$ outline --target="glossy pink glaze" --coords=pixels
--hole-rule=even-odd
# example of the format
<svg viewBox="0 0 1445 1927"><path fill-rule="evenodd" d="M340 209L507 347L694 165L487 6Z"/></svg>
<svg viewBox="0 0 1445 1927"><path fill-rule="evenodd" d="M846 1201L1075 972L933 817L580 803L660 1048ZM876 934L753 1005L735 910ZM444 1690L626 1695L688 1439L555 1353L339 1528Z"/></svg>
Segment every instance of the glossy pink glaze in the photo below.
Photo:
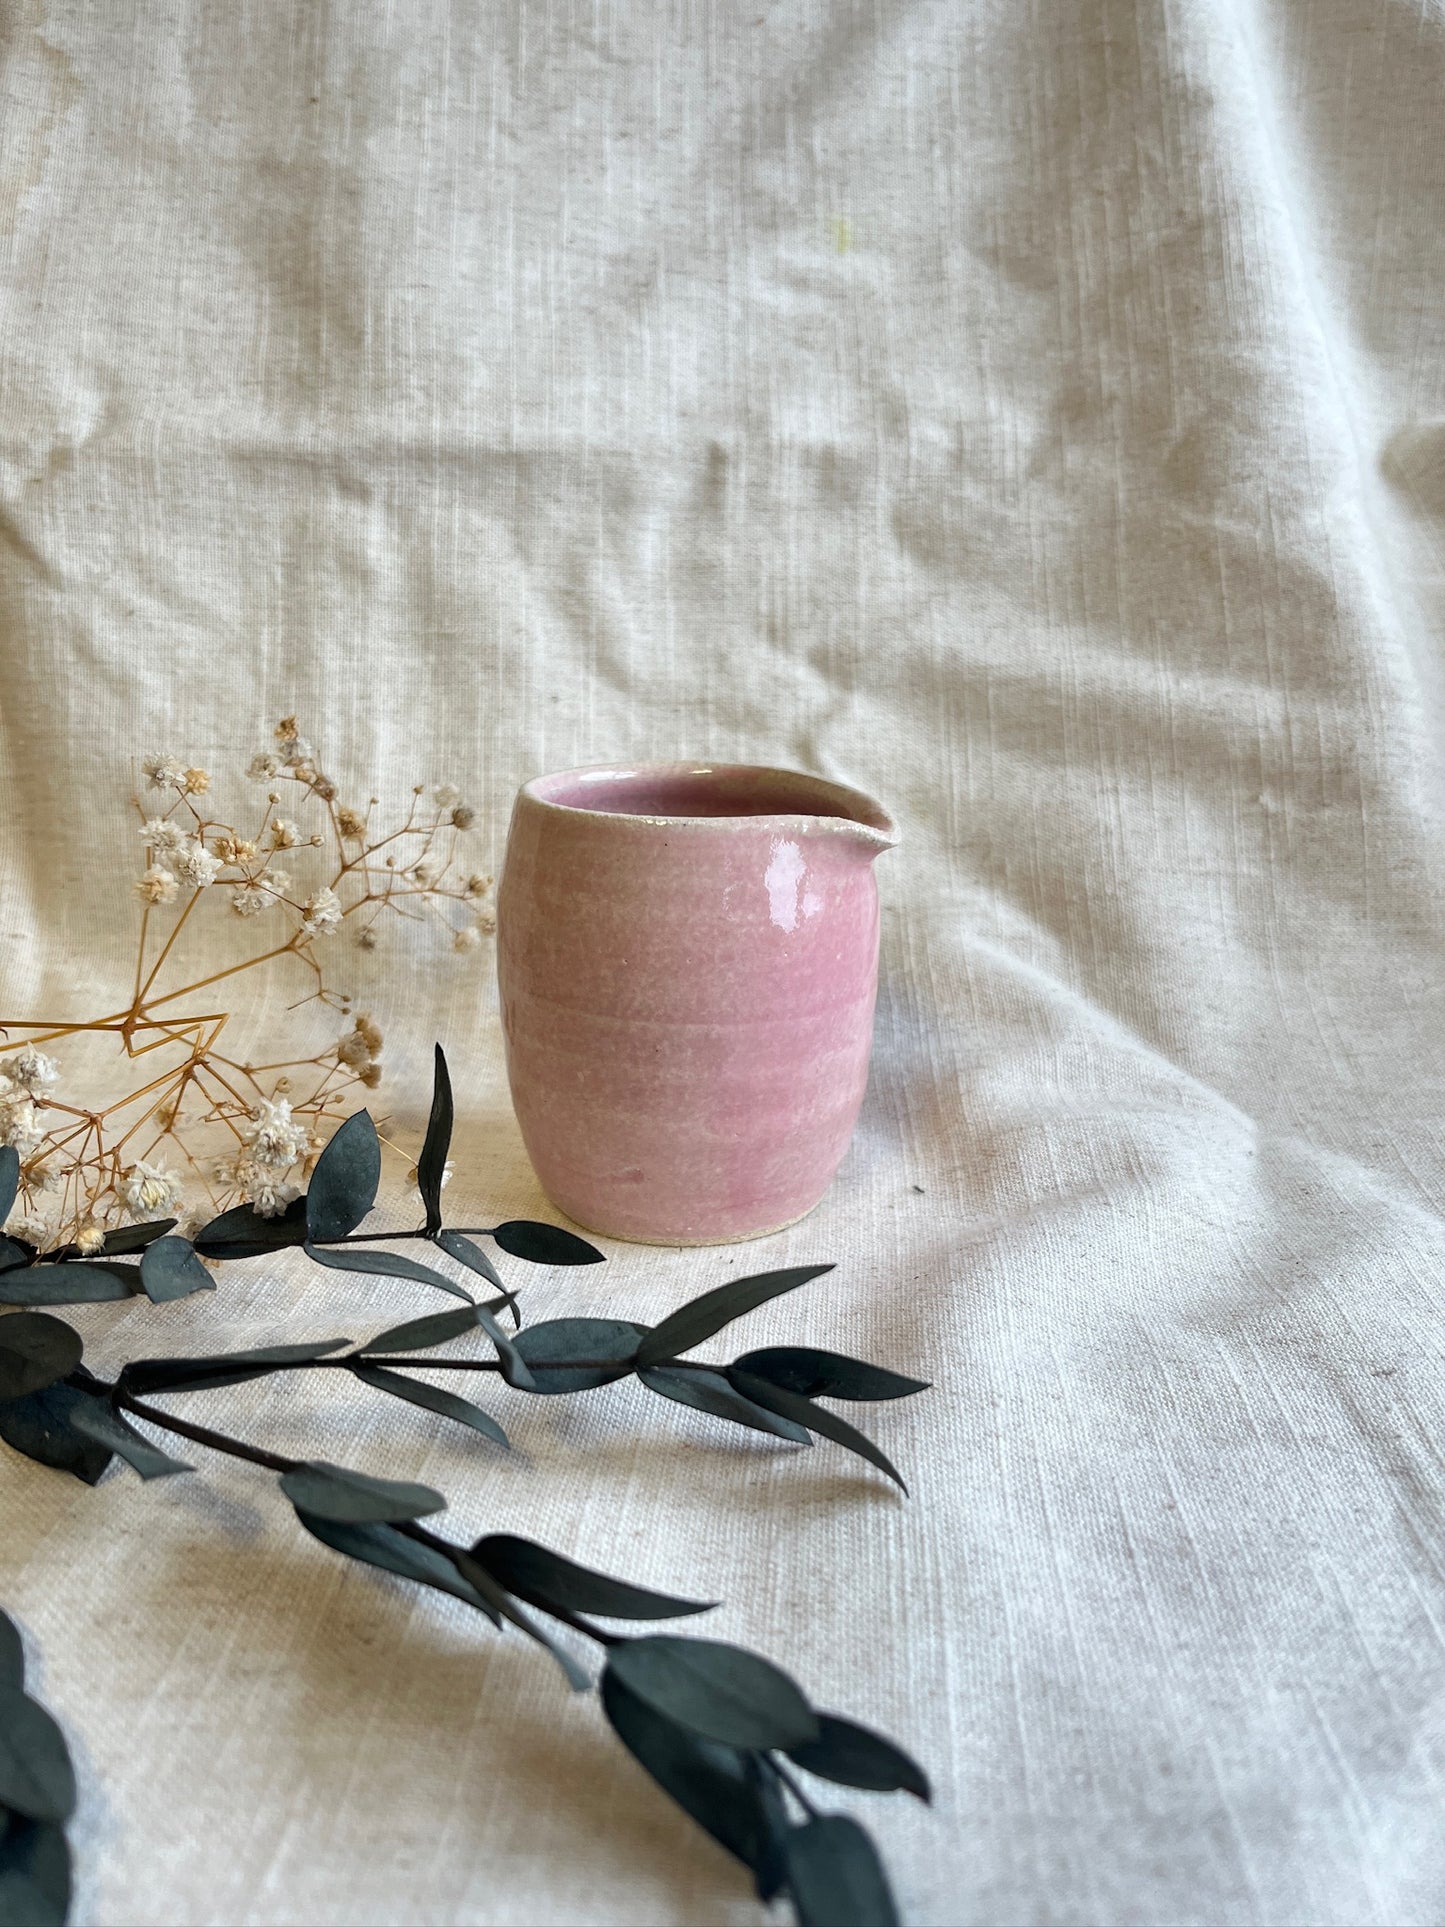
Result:
<svg viewBox="0 0 1445 1927"><path fill-rule="evenodd" d="M891 819L863 793L807 775L742 766L682 764L578 770L537 779L520 790L514 809L498 901L498 965L510 1087L525 1143L547 1196L571 1219L606 1236L664 1243L723 1243L761 1235L798 1219L822 1198L846 1150L866 1087L877 977L878 905L872 860L898 840Z"/></svg>

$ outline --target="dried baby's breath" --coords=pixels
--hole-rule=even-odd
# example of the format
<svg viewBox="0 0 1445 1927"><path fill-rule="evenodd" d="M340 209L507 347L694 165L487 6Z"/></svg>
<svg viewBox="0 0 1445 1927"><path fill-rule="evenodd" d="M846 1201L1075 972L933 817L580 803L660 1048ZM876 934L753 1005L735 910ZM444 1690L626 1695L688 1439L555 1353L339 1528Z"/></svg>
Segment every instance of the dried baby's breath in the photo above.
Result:
<svg viewBox="0 0 1445 1927"><path fill-rule="evenodd" d="M360 949L377 950L404 921L430 920L459 952L474 950L493 929L490 877L467 867L459 840L476 816L455 785L414 785L403 820L388 828L378 820L375 794L346 802L293 715L285 717L243 772L263 790L239 824L210 815L212 773L178 756L157 751L143 758L136 845L143 861L132 888L142 904L132 993L127 1004L82 1021L0 1017L0 1146L13 1146L21 1161L20 1188L5 1230L47 1250L70 1242L88 1254L124 1222L174 1214L205 1217L242 1201L271 1216L290 1203L357 1086L373 1090L381 1081L382 1032L369 1014L351 1016L348 997L331 986L326 963L339 932L349 932ZM270 1062L239 1061L223 1049L229 999L213 988L262 966L277 976ZM63 1058L66 1040L116 1038L132 1071L121 1094L102 1108L87 1104ZM182 969L183 934L192 919L216 918L215 929L245 955L199 974ZM349 1017L349 1027L314 1049L314 1006ZM299 1001L282 974L299 968L308 986ZM303 1023L313 1037L292 1042Z"/></svg>

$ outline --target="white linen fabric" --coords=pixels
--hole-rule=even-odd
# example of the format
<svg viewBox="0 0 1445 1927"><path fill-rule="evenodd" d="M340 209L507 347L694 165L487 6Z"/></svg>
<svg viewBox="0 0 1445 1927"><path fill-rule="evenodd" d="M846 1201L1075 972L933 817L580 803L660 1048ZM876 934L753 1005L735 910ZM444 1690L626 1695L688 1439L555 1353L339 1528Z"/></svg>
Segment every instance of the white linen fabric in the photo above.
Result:
<svg viewBox="0 0 1445 1927"><path fill-rule="evenodd" d="M828 1257L837 1271L741 1327L749 1344L806 1337L933 1379L933 1392L865 1418L913 1481L908 1502L834 1449L775 1448L625 1388L570 1402L504 1397L512 1460L420 1411L294 1379L209 1395L193 1409L270 1445L438 1484L457 1532L521 1530L609 1571L726 1602L707 1626L776 1657L819 1701L898 1736L937 1779L936 1807L838 1794L879 1838L913 1923L1436 1922L1445 1914L1445 1480L1440 623L1445 612L1445 14L1437 0L758 0L758 4L9 0L0 123L0 637L4 1015L73 1012L128 987L136 758L173 747L228 784L292 709L349 792L453 779L479 807L478 860L496 867L515 785L541 768L695 754L798 766L861 785L898 812L906 842L879 863L886 927L873 1083L853 1150L824 1206L782 1237L703 1253L610 1246L607 1269L525 1274L530 1316L617 1310L647 1319L730 1275ZM196 1475L146 1487L121 1470L93 1490L5 1454L0 1587L80 1760L76 1921L90 1923L748 1923L763 1918L739 1869L674 1810L526 1642L341 1560L300 1533L267 1475L196 1451ZM387 1128L416 1144L436 1037L458 1073L458 1212L547 1215L508 1109L489 957L400 939L337 964L388 1031ZM205 1301L77 1314L98 1370L131 1356L366 1331L423 1309L419 1287L323 1274L299 1260L232 1266Z"/></svg>

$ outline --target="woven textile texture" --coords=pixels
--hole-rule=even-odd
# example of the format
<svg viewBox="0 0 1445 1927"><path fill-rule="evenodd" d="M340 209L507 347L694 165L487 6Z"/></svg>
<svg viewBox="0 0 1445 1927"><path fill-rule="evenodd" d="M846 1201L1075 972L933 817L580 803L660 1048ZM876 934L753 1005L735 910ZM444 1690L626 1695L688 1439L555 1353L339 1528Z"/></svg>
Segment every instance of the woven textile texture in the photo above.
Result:
<svg viewBox="0 0 1445 1927"><path fill-rule="evenodd" d="M726 1601L709 1625L787 1665L818 1701L898 1736L936 1777L936 1807L839 1794L877 1833L912 1923L1429 1923L1445 1915L1445 1386L1440 625L1445 608L1445 11L1438 0L406 0L4 0L0 26L0 969L5 1015L126 996L139 851L128 806L141 753L173 748L228 784L294 709L342 784L388 798L450 779L478 806L478 864L496 868L517 783L576 762L701 755L799 766L870 789L898 814L905 843L879 863L885 942L873 1079L857 1138L831 1196L791 1232L732 1251L610 1250L606 1270L525 1274L530 1314L662 1311L743 1269L836 1259L829 1278L750 1317L748 1343L808 1337L936 1381L929 1395L866 1417L914 1484L909 1502L834 1449L777 1448L631 1390L498 1406L519 1447L511 1462L417 1409L292 1379L194 1397L195 1412L272 1445L439 1485L460 1532L519 1530L644 1583ZM266 1474L197 1454L197 1475L145 1488L120 1469L94 1491L5 1454L0 1586L79 1759L78 1923L754 1924L764 1917L737 1868L673 1809L525 1642L341 1560L299 1532ZM380 1109L415 1144L434 1037L448 1045L459 1090L457 1205L474 1222L545 1213L506 1099L490 960L400 933L376 955L339 957L389 1036ZM431 1306L416 1286L323 1274L298 1262L233 1266L204 1302L77 1313L93 1361L368 1331Z"/></svg>

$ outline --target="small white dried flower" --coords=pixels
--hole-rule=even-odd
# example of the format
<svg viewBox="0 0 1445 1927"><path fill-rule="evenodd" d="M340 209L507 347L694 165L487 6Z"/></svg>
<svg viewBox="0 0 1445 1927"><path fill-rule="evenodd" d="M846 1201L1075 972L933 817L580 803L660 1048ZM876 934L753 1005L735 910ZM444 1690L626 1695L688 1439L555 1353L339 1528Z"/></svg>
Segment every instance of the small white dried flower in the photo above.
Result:
<svg viewBox="0 0 1445 1927"><path fill-rule="evenodd" d="M442 867L434 857L424 856L411 867L410 874L413 880L424 890L432 888L438 880L442 872Z"/></svg>
<svg viewBox="0 0 1445 1927"><path fill-rule="evenodd" d="M301 842L300 828L294 821L277 817L270 826L269 847L274 850L294 848Z"/></svg>
<svg viewBox="0 0 1445 1927"><path fill-rule="evenodd" d="M432 794L434 803L438 812L444 815L450 812L462 799L462 792L450 783L434 787Z"/></svg>
<svg viewBox="0 0 1445 1927"><path fill-rule="evenodd" d="M142 770L151 789L185 790L186 768L175 756L160 754L151 754L142 761Z"/></svg>
<svg viewBox="0 0 1445 1927"><path fill-rule="evenodd" d="M44 1249L50 1238L50 1228L44 1219L34 1214L20 1213L11 1215L3 1227L8 1234Z"/></svg>
<svg viewBox="0 0 1445 1927"><path fill-rule="evenodd" d="M342 807L337 811L336 820L338 829L342 836L358 841L364 836L366 826L364 817L356 811L348 807Z"/></svg>
<svg viewBox="0 0 1445 1927"><path fill-rule="evenodd" d="M474 922L456 931L453 937L453 949L459 952L465 952L479 947L482 934Z"/></svg>
<svg viewBox="0 0 1445 1927"><path fill-rule="evenodd" d="M175 900L178 890L177 880L170 870L153 864L133 886L137 894L148 904L168 904Z"/></svg>
<svg viewBox="0 0 1445 1927"><path fill-rule="evenodd" d="M105 1232L103 1228L92 1221L88 1221L76 1233L75 1244L82 1255L89 1256L98 1253L103 1247L105 1239Z"/></svg>
<svg viewBox="0 0 1445 1927"><path fill-rule="evenodd" d="M463 831L470 829L476 820L475 810L470 805L463 803L456 806L451 813L451 821L454 827Z"/></svg>
<svg viewBox="0 0 1445 1927"><path fill-rule="evenodd" d="M34 1045L26 1045L12 1056L0 1062L0 1069L12 1084L19 1087L33 1096L38 1096L55 1086L59 1076L59 1067L55 1060L41 1052Z"/></svg>
<svg viewBox="0 0 1445 1927"><path fill-rule="evenodd" d="M290 873L284 869L274 865L270 865L254 880L259 888L269 892L275 897L284 898L292 886L293 879Z"/></svg>
<svg viewBox="0 0 1445 1927"><path fill-rule="evenodd" d="M280 758L271 751L262 751L253 756L246 772L250 779L256 781L270 781L279 774L281 767Z"/></svg>
<svg viewBox="0 0 1445 1927"><path fill-rule="evenodd" d="M489 910L484 910L478 913L476 920L476 927L482 936L491 936L495 935L497 924L495 913Z"/></svg>
<svg viewBox="0 0 1445 1927"><path fill-rule="evenodd" d="M243 918L249 918L263 911L275 900L251 883L231 890L230 901L233 913Z"/></svg>
<svg viewBox="0 0 1445 1927"><path fill-rule="evenodd" d="M282 1215L289 1204L302 1195L302 1187L297 1183L286 1181L278 1181L258 1173L249 1188L248 1195L255 1211L262 1217L270 1218Z"/></svg>
<svg viewBox="0 0 1445 1927"><path fill-rule="evenodd" d="M47 1161L36 1163L27 1167L24 1173L24 1181L27 1189L32 1193L48 1193L58 1190L64 1181L60 1166Z"/></svg>
<svg viewBox="0 0 1445 1927"><path fill-rule="evenodd" d="M22 1160L31 1155L39 1146L44 1136L34 1104L28 1095L8 1085L0 1095L0 1145L14 1148Z"/></svg>
<svg viewBox="0 0 1445 1927"><path fill-rule="evenodd" d="M225 864L240 864L251 860L256 855L255 844L250 840L237 837L228 832L218 836L214 845L215 852Z"/></svg>
<svg viewBox="0 0 1445 1927"><path fill-rule="evenodd" d="M367 951L374 950L377 946L378 938L375 930L370 924L358 928L355 938L356 946Z"/></svg>
<svg viewBox="0 0 1445 1927"><path fill-rule="evenodd" d="M311 1141L308 1128L294 1117L291 1105L285 1098L261 1099L251 1110L249 1124L241 1129L251 1162L274 1172L287 1169L310 1149Z"/></svg>
<svg viewBox="0 0 1445 1927"><path fill-rule="evenodd" d="M179 1201L181 1180L163 1164L139 1160L123 1174L117 1189L122 1202L132 1217L168 1212Z"/></svg>
<svg viewBox="0 0 1445 1927"><path fill-rule="evenodd" d="M440 1182L440 1188L444 1188L450 1182L454 1172L454 1161L449 1157L445 1162ZM419 1177L419 1171L417 1166L413 1165L408 1174L408 1183L417 1184Z"/></svg>
<svg viewBox="0 0 1445 1927"><path fill-rule="evenodd" d="M493 878L489 875L475 873L468 876L464 885L464 896L473 899L484 897L492 886Z"/></svg>
<svg viewBox="0 0 1445 1927"><path fill-rule="evenodd" d="M182 825L165 818L153 817L143 823L139 832L141 838L155 854L175 851L189 840L188 833Z"/></svg>
<svg viewBox="0 0 1445 1927"><path fill-rule="evenodd" d="M309 897L305 903L302 930L307 937L329 934L340 926L343 914L340 900L329 886L324 886Z"/></svg>
<svg viewBox="0 0 1445 1927"><path fill-rule="evenodd" d="M197 888L203 888L212 884L223 866L220 860L204 847L198 839L187 839L183 845L171 853L172 868L180 881Z"/></svg>
<svg viewBox="0 0 1445 1927"><path fill-rule="evenodd" d="M187 794L204 794L209 790L211 782L210 774L204 768L190 767L184 771L184 789Z"/></svg>

